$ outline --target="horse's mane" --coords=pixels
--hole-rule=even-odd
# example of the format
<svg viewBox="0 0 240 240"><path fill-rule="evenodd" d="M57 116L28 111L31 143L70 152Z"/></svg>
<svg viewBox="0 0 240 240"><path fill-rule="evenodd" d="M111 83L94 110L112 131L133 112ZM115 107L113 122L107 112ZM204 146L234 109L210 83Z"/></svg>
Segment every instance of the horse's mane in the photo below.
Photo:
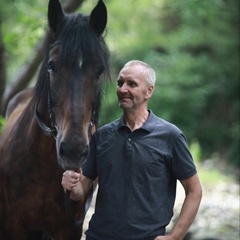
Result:
<svg viewBox="0 0 240 240"><path fill-rule="evenodd" d="M47 71L49 55L50 48L57 42L61 43L62 48L61 55L61 64L63 64L69 68L73 68L77 66L76 64L79 64L79 60L87 60L93 62L100 63L104 70L104 74L106 78L110 78L109 69L109 52L104 40L104 36L98 36L93 30L89 24L89 16L85 16L82 14L65 14L61 24L56 33L53 33L50 29L47 35L45 42L45 49L46 55L43 61L39 74L37 82L35 86L33 100L34 102L38 101L39 97L46 94L43 91L45 84L47 80ZM99 105L96 108L96 118L98 118L98 113L100 106L100 96L96 96L97 98L95 102ZM98 121L95 119L95 123Z"/></svg>
<svg viewBox="0 0 240 240"><path fill-rule="evenodd" d="M89 59L93 62L97 61L101 63L107 71L108 65L108 51L106 45L102 36L98 36L92 29L88 23L89 17L81 14L77 15L66 15L62 25L59 30L61 33L58 40L63 43L62 52L62 58L65 64L71 64L67 67L73 67L72 65L79 62L75 60L81 58L84 60Z"/></svg>

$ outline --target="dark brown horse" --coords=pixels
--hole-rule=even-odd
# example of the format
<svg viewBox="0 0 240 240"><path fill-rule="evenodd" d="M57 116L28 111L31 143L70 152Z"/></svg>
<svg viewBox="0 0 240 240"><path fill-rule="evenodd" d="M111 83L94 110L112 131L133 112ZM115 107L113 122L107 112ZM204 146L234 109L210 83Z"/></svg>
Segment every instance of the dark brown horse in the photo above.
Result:
<svg viewBox="0 0 240 240"><path fill-rule="evenodd" d="M89 136L90 126L97 123L101 88L100 77L103 73L108 73L108 51L102 36L107 22L107 12L104 3L100 0L89 16L78 14L67 15L63 13L59 0L50 0L48 8L49 33L46 42L46 56L43 62L34 91L26 90L17 95L10 103L7 113L7 123L0 140L0 240L44 239L67 240L80 240L82 233L82 226L75 227L68 223L64 206L64 193L61 183L62 174L64 170L75 170L80 168L84 162L88 153ZM80 203L74 202L71 207L75 218L79 218L83 215L84 201Z"/></svg>

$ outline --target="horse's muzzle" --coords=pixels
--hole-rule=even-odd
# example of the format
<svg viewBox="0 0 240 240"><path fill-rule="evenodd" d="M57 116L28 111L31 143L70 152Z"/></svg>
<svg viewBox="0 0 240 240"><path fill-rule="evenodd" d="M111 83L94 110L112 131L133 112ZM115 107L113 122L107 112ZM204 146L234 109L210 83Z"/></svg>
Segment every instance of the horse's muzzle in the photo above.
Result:
<svg viewBox="0 0 240 240"><path fill-rule="evenodd" d="M79 145L68 143L70 142L64 142L64 141L60 143L60 144L58 156L59 163L64 170L78 170L82 166L86 159L88 154L89 149L88 145L84 144L79 144Z"/></svg>

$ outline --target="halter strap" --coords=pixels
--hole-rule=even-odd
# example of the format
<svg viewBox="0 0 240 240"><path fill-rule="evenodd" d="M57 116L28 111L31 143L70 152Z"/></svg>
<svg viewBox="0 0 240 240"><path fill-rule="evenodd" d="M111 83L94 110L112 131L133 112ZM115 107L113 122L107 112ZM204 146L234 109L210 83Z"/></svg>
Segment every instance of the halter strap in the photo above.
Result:
<svg viewBox="0 0 240 240"><path fill-rule="evenodd" d="M54 115L52 111L52 101L49 86L49 73L48 75L48 79L45 83L43 90L40 95L37 102L35 109L35 115L37 122L39 126L42 130L46 136L52 137L56 137L57 133L57 130L54 118ZM41 100L41 98L43 94L47 89L48 91L48 112L51 124L51 127L48 127L43 121L38 110L38 107Z"/></svg>

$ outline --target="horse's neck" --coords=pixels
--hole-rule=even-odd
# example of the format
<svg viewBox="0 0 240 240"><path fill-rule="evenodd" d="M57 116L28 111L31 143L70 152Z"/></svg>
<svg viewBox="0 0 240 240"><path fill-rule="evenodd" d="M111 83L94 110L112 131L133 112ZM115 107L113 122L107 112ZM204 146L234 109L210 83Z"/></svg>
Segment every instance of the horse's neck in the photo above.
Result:
<svg viewBox="0 0 240 240"><path fill-rule="evenodd" d="M9 116L6 122L6 125L2 134L1 139L1 143L5 143L5 145L10 145L16 143L16 146L19 146L19 143L21 143L22 148L28 148L35 147L37 143L38 148L41 148L42 152L50 152L54 150L55 146L55 139L45 136L43 132L40 128L36 120L35 115L35 105L33 101L27 101L21 104L18 104ZM43 113L43 119L47 118L46 113Z"/></svg>

